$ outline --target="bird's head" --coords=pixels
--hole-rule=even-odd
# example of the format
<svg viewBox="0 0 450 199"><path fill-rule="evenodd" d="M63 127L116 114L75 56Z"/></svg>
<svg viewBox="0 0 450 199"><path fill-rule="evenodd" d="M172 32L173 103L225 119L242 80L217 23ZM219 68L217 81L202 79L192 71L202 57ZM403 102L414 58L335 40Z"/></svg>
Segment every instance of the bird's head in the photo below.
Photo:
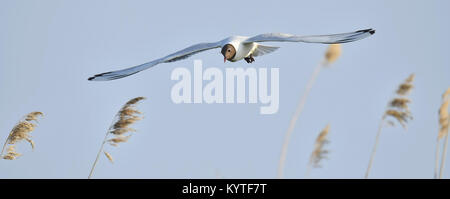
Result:
<svg viewBox="0 0 450 199"><path fill-rule="evenodd" d="M224 62L226 62L226 60L232 61L231 60L235 57L236 53L236 49L232 46L234 45L229 44L225 44L227 45L224 45L221 51L221 53L224 57Z"/></svg>

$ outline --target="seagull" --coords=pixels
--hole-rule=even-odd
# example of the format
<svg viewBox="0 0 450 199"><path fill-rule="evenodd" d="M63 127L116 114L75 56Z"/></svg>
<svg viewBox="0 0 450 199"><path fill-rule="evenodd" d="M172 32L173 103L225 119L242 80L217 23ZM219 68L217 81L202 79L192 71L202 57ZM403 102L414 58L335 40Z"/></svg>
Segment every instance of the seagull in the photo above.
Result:
<svg viewBox="0 0 450 199"><path fill-rule="evenodd" d="M232 36L217 42L209 43L202 43L196 44L161 58L139 65L125 69L98 74L88 78L91 81L105 81L123 78L134 74L162 63L169 63L185 59L193 55L210 49L221 48L221 53L224 58L224 62L228 61L233 62L239 61L243 59L248 63L251 63L255 61L254 57L261 56L273 52L279 48L279 47L265 45L259 44L265 42L293 42L316 43L328 44L345 43L356 41L372 35L375 33L375 29L365 29L347 33L324 35L318 35L304 36L281 33L271 33L261 34L253 37L239 36Z"/></svg>

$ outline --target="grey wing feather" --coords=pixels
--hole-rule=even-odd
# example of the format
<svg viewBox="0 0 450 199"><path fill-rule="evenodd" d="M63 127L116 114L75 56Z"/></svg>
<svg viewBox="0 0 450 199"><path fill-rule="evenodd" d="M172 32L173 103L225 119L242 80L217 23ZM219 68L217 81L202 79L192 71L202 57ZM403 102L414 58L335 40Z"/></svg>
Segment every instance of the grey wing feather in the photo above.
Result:
<svg viewBox="0 0 450 199"><path fill-rule="evenodd" d="M88 80L93 81L106 81L110 80L119 79L139 72L161 63L167 63L181 60L189 57L197 53L207 50L215 48L222 47L220 42L215 43L202 43L191 46L159 59L139 65L132 67L120 70L103 73L95 75L92 77L88 78Z"/></svg>
<svg viewBox="0 0 450 199"><path fill-rule="evenodd" d="M252 55L256 57L257 56L261 56L265 54L267 54L273 52L279 48L279 47L272 46L268 46L259 44L257 44L257 46L255 50Z"/></svg>
<svg viewBox="0 0 450 199"><path fill-rule="evenodd" d="M256 42L294 42L317 43L331 44L340 43L344 43L351 42L362 39L374 34L376 30L370 29L364 29L366 30L361 30L353 32L337 34L323 35L301 36L282 33L271 33L258 35L250 38L245 41L245 43Z"/></svg>
<svg viewBox="0 0 450 199"><path fill-rule="evenodd" d="M219 42L215 42L217 43L202 43L194 45L169 55L163 58L165 63L172 62L180 60L185 59L193 55L201 52L204 51L216 48L221 47L221 43Z"/></svg>

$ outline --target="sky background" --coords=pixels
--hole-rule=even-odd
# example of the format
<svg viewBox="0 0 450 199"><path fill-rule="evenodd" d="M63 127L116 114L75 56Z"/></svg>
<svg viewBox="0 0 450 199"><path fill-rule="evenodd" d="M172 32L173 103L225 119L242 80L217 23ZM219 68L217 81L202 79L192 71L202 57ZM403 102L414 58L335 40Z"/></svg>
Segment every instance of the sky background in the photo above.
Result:
<svg viewBox="0 0 450 199"><path fill-rule="evenodd" d="M273 43L281 48L270 55L258 57L251 66L244 62L224 63L219 49L204 52L182 61L160 65L124 79L106 82L91 82L86 79L94 74L128 67L156 59L196 43L217 41L232 35L251 36L268 32L282 32L302 35L339 33L371 28L378 30L372 37L342 46L342 55L332 67L322 70L309 96L304 110L293 133L287 156L285 171L285 178L304 178L309 158L316 136L329 122L330 130L329 159L322 162L323 168L312 170L311 178L363 178L375 138L377 128L387 103L393 96L398 85L411 73L416 73L410 108L414 117L406 131L399 126L383 130L370 178L433 178L434 155L438 130L438 109L441 103L441 95L450 85L449 35L450 1L363 1L359 0L317 1L112 1L0 0L0 138L3 143L15 123L30 111L42 111L45 115L32 135L37 147L32 151L28 143L19 144L17 150L24 155L13 161L0 160L0 178L87 178L105 133L118 109L129 99L139 96L148 97L139 107L146 117L134 126L138 130L127 143L123 143L117 148L107 146L106 150L116 159L113 165L102 155L93 177L102 178L275 178L283 139L298 101L314 68L322 59L327 46L320 44L288 43ZM171 71L177 67L193 68L193 59L201 59L204 67L280 67L280 106L277 114L259 115L260 104L173 104L169 93L175 82L170 79ZM444 177L450 178L450 166L446 166Z"/></svg>

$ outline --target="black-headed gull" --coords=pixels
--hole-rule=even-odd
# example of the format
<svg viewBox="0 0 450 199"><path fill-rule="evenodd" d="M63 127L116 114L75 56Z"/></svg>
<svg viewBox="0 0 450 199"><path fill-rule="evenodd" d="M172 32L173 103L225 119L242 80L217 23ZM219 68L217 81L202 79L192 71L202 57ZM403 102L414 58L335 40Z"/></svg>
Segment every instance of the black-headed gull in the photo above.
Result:
<svg viewBox="0 0 450 199"><path fill-rule="evenodd" d="M104 81L117 79L125 77L139 72L161 63L168 63L184 59L200 52L216 48L222 48L221 52L224 57L224 62L227 60L233 62L235 62L243 59L250 63L254 62L254 57L263 55L274 51L280 47L278 47L261 45L260 42L294 42L317 43L330 44L351 42L365 38L375 33L375 30L371 29L366 29L348 33L325 35L302 36L280 33L270 33L258 35L253 37L237 36L232 36L218 42L210 43L202 43L194 45L164 57L159 59L136 66L125 69L98 74L87 79L94 81Z"/></svg>

